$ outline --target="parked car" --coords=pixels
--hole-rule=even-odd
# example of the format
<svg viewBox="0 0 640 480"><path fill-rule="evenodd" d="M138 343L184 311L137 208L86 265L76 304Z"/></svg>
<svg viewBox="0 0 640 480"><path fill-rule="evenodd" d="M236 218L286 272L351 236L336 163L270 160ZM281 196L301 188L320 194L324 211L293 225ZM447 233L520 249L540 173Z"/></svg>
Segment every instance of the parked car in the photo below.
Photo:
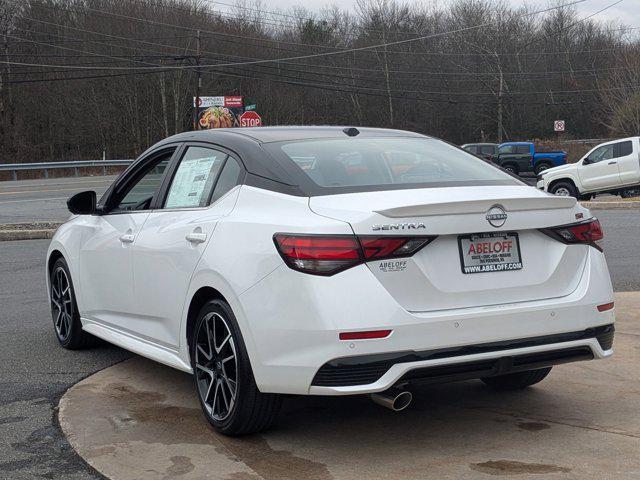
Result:
<svg viewBox="0 0 640 480"><path fill-rule="evenodd" d="M475 155L490 161L493 161L498 154L498 144L490 143L472 143L460 146L465 150Z"/></svg>
<svg viewBox="0 0 640 480"><path fill-rule="evenodd" d="M174 135L151 147L118 177L98 203L94 192L79 192L67 202L73 216L56 231L47 253L46 277L55 334L63 348L74 349L90 346L95 336L159 362L193 374L195 390L207 420L222 434L237 435L264 430L273 423L284 395L372 395L372 400L398 411L411 403L410 386L415 383L480 378L493 389L521 389L542 381L556 364L609 357L612 353L614 313L612 287L600 242L603 236L599 221L572 198L550 196L448 143L414 133L386 129L323 127L263 127L198 131Z"/></svg>
<svg viewBox="0 0 640 480"><path fill-rule="evenodd" d="M500 144L497 158L494 160L496 164L515 174L529 173L532 172L538 174L547 169L566 164L567 154L565 151L560 151L538 152L534 144L530 142L509 142Z"/></svg>
<svg viewBox="0 0 640 480"><path fill-rule="evenodd" d="M539 188L556 195L571 196L578 198L589 198L598 193L610 193L620 195L624 197L634 196L640 186L640 137L633 137L607 142L599 145L592 149L576 163L550 169L543 172L537 184Z"/></svg>

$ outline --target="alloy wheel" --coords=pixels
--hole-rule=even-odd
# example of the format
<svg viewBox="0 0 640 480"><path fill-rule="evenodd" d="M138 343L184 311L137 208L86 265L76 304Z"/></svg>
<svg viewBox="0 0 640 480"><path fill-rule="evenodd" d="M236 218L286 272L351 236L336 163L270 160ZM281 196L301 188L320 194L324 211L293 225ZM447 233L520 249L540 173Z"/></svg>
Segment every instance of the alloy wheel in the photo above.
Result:
<svg viewBox="0 0 640 480"><path fill-rule="evenodd" d="M199 394L203 404L211 417L217 421L223 421L230 415L236 402L238 379L237 357L235 343L228 323L219 313L209 312L203 319L196 334L195 371Z"/></svg>
<svg viewBox="0 0 640 480"><path fill-rule="evenodd" d="M51 299L55 329L58 336L61 341L67 340L71 332L71 328L73 316L73 304L71 287L65 268L59 267L54 270L51 279Z"/></svg>
<svg viewBox="0 0 640 480"><path fill-rule="evenodd" d="M561 196L571 196L571 193L567 188L563 187L559 187L554 193L554 195Z"/></svg>

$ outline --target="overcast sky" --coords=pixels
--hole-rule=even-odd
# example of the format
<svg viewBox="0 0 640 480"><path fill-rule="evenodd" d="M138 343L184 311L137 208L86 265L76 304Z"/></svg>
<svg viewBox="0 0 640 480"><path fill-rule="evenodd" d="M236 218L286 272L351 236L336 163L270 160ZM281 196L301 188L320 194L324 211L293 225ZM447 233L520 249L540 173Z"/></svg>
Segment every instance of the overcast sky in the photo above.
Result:
<svg viewBox="0 0 640 480"><path fill-rule="evenodd" d="M624 0L620 3L596 16L605 21L617 21L629 26L640 27L640 0ZM262 0L263 9L274 8L287 9L293 6L303 6L311 10L318 10L327 5L335 4L343 8L353 9L357 0ZM583 3L576 6L580 14L585 16L594 13L603 8L613 3L616 0L588 0ZM550 2L543 0L506 0L510 3L515 6L526 4L541 8L548 6ZM404 0L404 3L437 4L445 4L453 0ZM569 3L571 0L563 0L563 3Z"/></svg>

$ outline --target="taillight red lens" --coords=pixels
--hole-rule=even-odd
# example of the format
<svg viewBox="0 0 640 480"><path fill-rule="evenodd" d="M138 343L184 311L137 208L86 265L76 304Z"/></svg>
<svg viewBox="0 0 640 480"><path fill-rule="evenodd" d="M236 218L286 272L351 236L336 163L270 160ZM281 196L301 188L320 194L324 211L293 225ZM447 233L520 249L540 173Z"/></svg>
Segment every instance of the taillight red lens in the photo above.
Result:
<svg viewBox="0 0 640 480"><path fill-rule="evenodd" d="M432 241L434 237L384 237L362 236L359 239L363 252L366 261L411 256Z"/></svg>
<svg viewBox="0 0 640 480"><path fill-rule="evenodd" d="M318 275L332 275L339 272L364 262L378 260L411 256L432 241L436 237L402 237L390 236L386 237L345 235L302 235L278 233L274 237L274 242L282 258L289 267L295 270Z"/></svg>
<svg viewBox="0 0 640 480"><path fill-rule="evenodd" d="M599 242L603 239L604 235L600 223L596 218L583 222L555 227L542 230L566 244L586 244L591 245L602 251L602 247Z"/></svg>
<svg viewBox="0 0 640 480"><path fill-rule="evenodd" d="M308 273L323 275L331 275L361 263L360 247L355 236L327 236L305 235L276 234L273 239L283 259L290 268Z"/></svg>

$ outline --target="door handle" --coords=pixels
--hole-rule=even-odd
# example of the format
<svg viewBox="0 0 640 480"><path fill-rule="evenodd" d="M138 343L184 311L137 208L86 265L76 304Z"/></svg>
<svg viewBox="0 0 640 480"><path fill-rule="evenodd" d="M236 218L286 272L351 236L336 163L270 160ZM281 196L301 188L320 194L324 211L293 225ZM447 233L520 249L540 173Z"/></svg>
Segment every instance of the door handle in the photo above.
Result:
<svg viewBox="0 0 640 480"><path fill-rule="evenodd" d="M119 238L122 243L133 243L135 239L135 236L131 233L128 233L121 235Z"/></svg>
<svg viewBox="0 0 640 480"><path fill-rule="evenodd" d="M186 240L190 242L190 243L197 244L205 242L207 237L207 234L200 231L195 231L185 236Z"/></svg>
<svg viewBox="0 0 640 480"><path fill-rule="evenodd" d="M608 165L612 165L617 164L617 161L612 161L608 162Z"/></svg>

